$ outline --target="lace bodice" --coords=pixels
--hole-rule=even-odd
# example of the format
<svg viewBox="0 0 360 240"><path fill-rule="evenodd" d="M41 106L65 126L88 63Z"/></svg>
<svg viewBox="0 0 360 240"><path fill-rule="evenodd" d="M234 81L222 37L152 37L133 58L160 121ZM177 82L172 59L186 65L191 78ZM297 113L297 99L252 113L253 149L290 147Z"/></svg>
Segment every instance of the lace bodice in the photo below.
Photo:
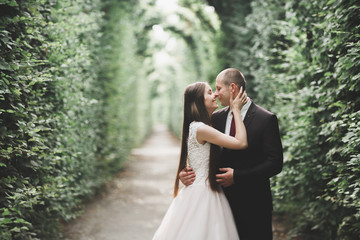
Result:
<svg viewBox="0 0 360 240"><path fill-rule="evenodd" d="M195 122L190 123L189 129L188 146L188 162L190 166L195 171L196 177L194 184L199 183L203 183L207 180L209 167L210 147L210 143L200 144L196 139L198 127L203 125L205 124L201 122L197 122L193 121Z"/></svg>

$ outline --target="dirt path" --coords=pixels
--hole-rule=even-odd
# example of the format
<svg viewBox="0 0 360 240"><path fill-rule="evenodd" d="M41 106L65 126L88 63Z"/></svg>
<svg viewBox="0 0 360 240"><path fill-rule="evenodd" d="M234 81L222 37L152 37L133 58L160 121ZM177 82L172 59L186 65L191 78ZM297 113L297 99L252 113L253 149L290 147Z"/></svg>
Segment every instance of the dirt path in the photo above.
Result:
<svg viewBox="0 0 360 240"><path fill-rule="evenodd" d="M180 152L180 142L169 132L165 126L157 126L141 148L133 149L131 159L127 164L124 169L114 180L111 184L112 188L107 194L94 202L88 205L83 215L67 226L64 234L66 239L77 240L147 240L151 239L162 219L172 199L173 183L177 168L178 160Z"/></svg>
<svg viewBox="0 0 360 240"><path fill-rule="evenodd" d="M165 126L157 126L142 147L132 151L131 159L126 165L124 169L109 185L104 193L91 203L87 205L84 214L74 221L65 226L64 237L69 240L150 240L160 223L172 199L172 193L175 174L177 167L180 151L180 143L168 130ZM281 224L274 220L274 240L287 239Z"/></svg>

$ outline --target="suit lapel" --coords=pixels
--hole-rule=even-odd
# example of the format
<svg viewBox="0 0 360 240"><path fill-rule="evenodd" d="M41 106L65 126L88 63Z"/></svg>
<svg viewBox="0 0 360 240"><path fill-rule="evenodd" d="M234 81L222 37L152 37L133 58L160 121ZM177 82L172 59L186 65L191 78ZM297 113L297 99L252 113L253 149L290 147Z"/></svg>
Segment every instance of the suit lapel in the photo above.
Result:
<svg viewBox="0 0 360 240"><path fill-rule="evenodd" d="M227 117L230 109L230 107L226 107L228 108L226 110L222 112L222 114L220 118L220 122L218 130L223 133L225 132L225 129Z"/></svg>
<svg viewBox="0 0 360 240"><path fill-rule="evenodd" d="M244 120L244 124L246 128L249 126L252 121L254 116L257 109L257 106L253 103L255 102L252 102L247 112L246 116Z"/></svg>

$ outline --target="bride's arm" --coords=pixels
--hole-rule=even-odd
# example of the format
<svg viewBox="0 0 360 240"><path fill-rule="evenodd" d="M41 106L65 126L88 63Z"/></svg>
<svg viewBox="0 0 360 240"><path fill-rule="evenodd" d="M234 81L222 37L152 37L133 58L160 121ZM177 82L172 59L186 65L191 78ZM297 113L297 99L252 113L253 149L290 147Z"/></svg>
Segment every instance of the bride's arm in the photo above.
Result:
<svg viewBox="0 0 360 240"><path fill-rule="evenodd" d="M247 143L245 128L241 120L241 122L243 127L240 127L241 129L243 128L243 130L236 130L236 134L235 137L229 136L207 125L205 125L198 127L197 132L197 138L199 143L209 142L220 146L223 147L230 149L238 150L247 148L248 144Z"/></svg>

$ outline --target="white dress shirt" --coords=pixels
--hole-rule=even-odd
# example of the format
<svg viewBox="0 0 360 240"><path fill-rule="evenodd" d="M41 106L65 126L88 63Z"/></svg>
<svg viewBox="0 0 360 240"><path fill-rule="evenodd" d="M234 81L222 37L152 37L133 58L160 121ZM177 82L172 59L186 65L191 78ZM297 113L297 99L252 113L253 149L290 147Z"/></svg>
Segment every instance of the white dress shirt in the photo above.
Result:
<svg viewBox="0 0 360 240"><path fill-rule="evenodd" d="M230 133L231 124L233 116L231 108L230 109L227 118L226 122L225 131L224 133L227 135L231 134ZM250 99L248 97L248 102L242 107L241 112L241 116L243 120L245 120L244 119L251 104L252 103Z"/></svg>

